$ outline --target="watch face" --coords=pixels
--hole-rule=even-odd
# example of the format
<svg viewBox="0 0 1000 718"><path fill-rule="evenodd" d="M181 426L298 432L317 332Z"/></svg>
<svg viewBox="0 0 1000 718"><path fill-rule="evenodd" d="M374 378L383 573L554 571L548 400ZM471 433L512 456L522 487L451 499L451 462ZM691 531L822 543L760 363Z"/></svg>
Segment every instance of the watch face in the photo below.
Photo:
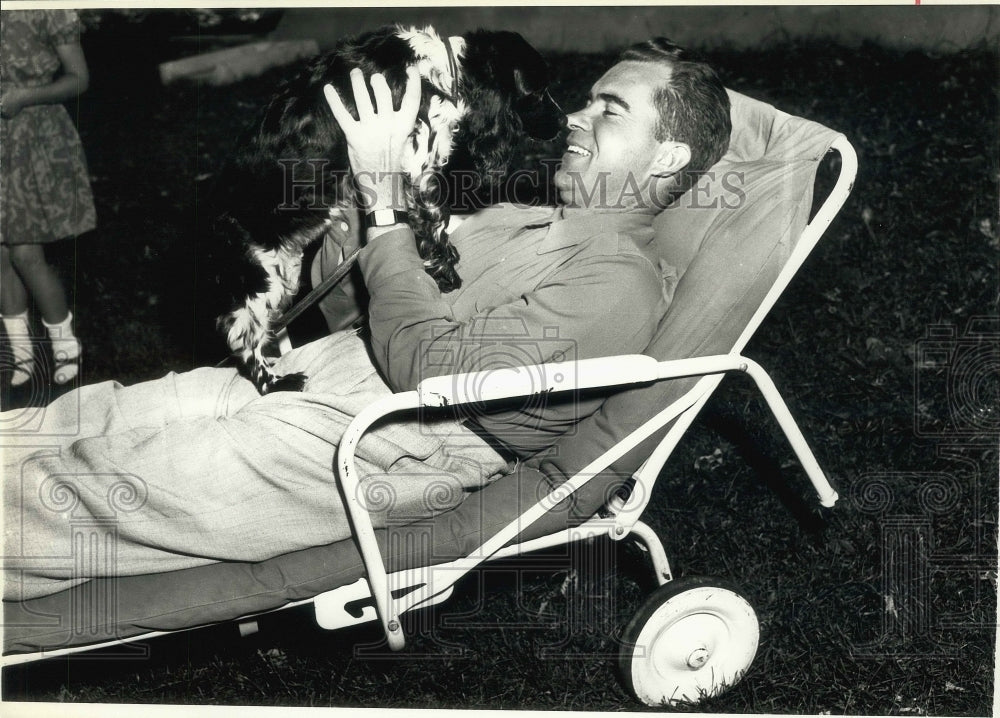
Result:
<svg viewBox="0 0 1000 718"><path fill-rule="evenodd" d="M408 215L404 212L391 209L379 209L371 212L366 215L366 224L370 227L377 227L390 226L395 224L408 222Z"/></svg>

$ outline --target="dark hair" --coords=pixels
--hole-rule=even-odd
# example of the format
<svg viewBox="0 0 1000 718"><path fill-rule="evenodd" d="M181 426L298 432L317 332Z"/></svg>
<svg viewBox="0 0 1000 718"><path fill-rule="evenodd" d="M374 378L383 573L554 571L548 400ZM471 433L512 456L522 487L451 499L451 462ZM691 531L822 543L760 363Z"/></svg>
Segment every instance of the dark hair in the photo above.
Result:
<svg viewBox="0 0 1000 718"><path fill-rule="evenodd" d="M670 79L654 91L653 101L659 112L655 138L659 142L671 140L687 144L691 152L691 160L679 177L677 191L682 192L693 186L697 179L724 155L729 145L731 131L730 102L723 83L713 68L666 38L659 37L629 47L622 52L618 61L662 63L671 68Z"/></svg>

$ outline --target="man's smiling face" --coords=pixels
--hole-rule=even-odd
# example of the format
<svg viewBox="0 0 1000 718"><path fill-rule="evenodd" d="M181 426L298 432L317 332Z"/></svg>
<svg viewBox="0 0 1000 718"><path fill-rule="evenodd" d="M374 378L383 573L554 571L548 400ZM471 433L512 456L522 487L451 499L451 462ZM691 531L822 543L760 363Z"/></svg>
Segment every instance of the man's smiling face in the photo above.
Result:
<svg viewBox="0 0 1000 718"><path fill-rule="evenodd" d="M568 206L597 209L618 203L629 205L635 203L634 188L644 188L653 173L662 145L655 137L659 113L654 103L654 91L670 80L670 68L663 64L627 61L614 66L593 85L586 108L568 115L568 148L555 175L555 186L563 202Z"/></svg>

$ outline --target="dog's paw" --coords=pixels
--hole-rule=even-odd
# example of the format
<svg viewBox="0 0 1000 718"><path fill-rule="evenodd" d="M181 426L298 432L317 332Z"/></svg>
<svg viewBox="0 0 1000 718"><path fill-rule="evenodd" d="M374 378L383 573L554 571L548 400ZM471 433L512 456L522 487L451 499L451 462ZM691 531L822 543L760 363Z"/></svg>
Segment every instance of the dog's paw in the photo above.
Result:
<svg viewBox="0 0 1000 718"><path fill-rule="evenodd" d="M307 377L304 373L294 373L281 376L275 376L264 385L262 393L267 394L282 391L288 391L299 392L303 390Z"/></svg>

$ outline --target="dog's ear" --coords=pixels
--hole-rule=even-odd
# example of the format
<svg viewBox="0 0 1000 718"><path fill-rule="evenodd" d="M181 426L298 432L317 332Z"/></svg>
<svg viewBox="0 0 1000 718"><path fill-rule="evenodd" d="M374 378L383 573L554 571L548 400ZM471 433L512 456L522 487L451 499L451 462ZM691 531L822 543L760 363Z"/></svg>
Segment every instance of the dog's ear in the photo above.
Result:
<svg viewBox="0 0 1000 718"><path fill-rule="evenodd" d="M545 90L550 82L550 73L547 63L541 54L520 35L516 33L509 33L509 40L510 46L506 55L509 65L514 71L514 77L517 89L522 94L529 94Z"/></svg>
<svg viewBox="0 0 1000 718"><path fill-rule="evenodd" d="M464 100L470 109L463 119L456 145L465 148L475 168L480 172L484 184L506 175L517 146L521 129L520 119L513 110L509 100L491 90L481 87L472 89Z"/></svg>
<svg viewBox="0 0 1000 718"><path fill-rule="evenodd" d="M519 119L525 132L535 140L550 140L555 138L566 125L566 115L547 90L523 95L514 102L513 108Z"/></svg>
<svg viewBox="0 0 1000 718"><path fill-rule="evenodd" d="M548 66L543 57L520 35L514 32L478 30L465 35L466 47L463 57L464 100L468 110L461 124L460 139L455 145L479 172L484 186L489 186L500 177L507 175L525 133L537 139L549 139L557 134L563 122L563 114L546 91L549 80Z"/></svg>
<svg viewBox="0 0 1000 718"><path fill-rule="evenodd" d="M511 73L516 93L513 102L513 109L520 121L525 132L534 139L543 140L553 139L563 127L565 122L565 114L549 93L550 75L548 65L543 56L518 33L504 33L504 40L506 45L507 71Z"/></svg>

